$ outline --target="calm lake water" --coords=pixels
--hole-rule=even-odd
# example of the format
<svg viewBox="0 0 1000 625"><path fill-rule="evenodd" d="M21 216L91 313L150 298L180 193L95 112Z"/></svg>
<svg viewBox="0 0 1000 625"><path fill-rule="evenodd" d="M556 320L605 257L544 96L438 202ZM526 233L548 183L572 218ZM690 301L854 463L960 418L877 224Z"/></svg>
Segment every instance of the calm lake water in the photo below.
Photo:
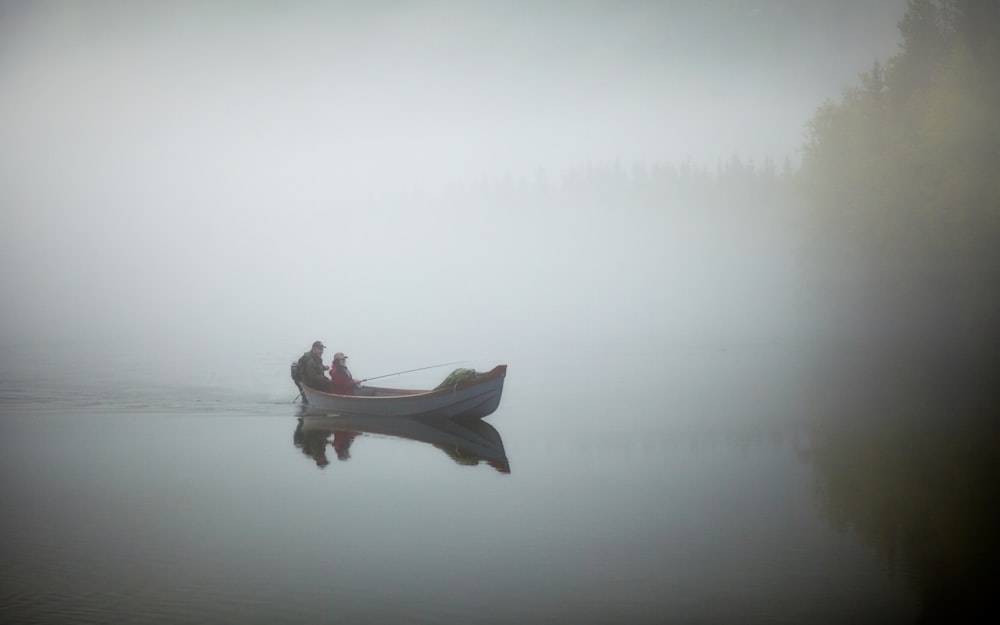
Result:
<svg viewBox="0 0 1000 625"><path fill-rule="evenodd" d="M925 612L922 578L905 553L880 543L863 498L845 503L837 486L861 469L807 420L820 408L807 393L803 355L785 345L624 347L607 362L630 363L606 369L591 354L565 353L550 359L511 358L501 407L474 431L505 455L507 463L479 461L458 449L386 434L364 433L334 448L334 432L304 431L286 367L299 350L262 357L236 381L216 377L208 384L133 367L126 376L113 358L81 367L84 373L55 388L46 383L47 353L34 351L5 359L0 386L0 454L3 509L0 620L5 623L466 623L808 623L913 622ZM421 382L445 377L446 368L422 374ZM869 501L893 501L893 494L874 492Z"/></svg>

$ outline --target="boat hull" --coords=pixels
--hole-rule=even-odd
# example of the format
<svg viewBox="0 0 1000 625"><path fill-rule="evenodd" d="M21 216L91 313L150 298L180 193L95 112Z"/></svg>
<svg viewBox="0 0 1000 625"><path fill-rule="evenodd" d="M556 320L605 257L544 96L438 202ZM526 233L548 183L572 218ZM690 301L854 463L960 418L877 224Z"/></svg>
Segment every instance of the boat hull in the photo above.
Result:
<svg viewBox="0 0 1000 625"><path fill-rule="evenodd" d="M306 414L315 415L342 415L384 417L457 418L482 418L495 412L500 402L507 365L500 365L470 381L439 389L419 391L376 387L361 387L355 395L342 395L324 392L304 386L303 393L307 401Z"/></svg>

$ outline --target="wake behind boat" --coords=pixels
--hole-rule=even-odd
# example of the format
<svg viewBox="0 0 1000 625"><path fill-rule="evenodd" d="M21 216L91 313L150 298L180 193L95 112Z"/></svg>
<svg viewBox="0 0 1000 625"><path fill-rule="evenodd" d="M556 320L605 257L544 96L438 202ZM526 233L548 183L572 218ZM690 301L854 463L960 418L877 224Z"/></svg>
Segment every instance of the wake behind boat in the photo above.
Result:
<svg viewBox="0 0 1000 625"><path fill-rule="evenodd" d="M302 393L307 403L306 412L311 415L341 415L383 417L456 418L477 419L491 414L499 407L507 365L498 365L488 372L465 375L453 383L448 379L436 388L429 390L415 390L365 386L357 388L353 395L336 394L302 386Z"/></svg>

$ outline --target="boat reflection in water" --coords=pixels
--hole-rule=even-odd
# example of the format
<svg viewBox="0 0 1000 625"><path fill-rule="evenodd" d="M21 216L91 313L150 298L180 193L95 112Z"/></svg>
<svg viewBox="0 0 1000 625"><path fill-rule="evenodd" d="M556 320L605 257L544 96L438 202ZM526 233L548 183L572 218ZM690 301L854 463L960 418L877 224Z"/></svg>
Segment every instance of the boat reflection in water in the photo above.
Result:
<svg viewBox="0 0 1000 625"><path fill-rule="evenodd" d="M500 434L494 427L481 420L424 419L393 417L361 417L332 415L326 416L300 416L292 441L321 468L330 464L330 450L341 462L350 459L352 445L357 438L372 435L386 436L408 439L432 445L441 450L458 464L474 466L484 462L501 473L511 473Z"/></svg>

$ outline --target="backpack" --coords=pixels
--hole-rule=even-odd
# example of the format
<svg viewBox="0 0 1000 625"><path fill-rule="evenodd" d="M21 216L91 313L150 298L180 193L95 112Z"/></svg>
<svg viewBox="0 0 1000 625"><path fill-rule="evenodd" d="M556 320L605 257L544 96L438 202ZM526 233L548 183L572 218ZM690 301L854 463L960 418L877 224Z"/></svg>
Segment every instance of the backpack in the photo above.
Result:
<svg viewBox="0 0 1000 625"><path fill-rule="evenodd" d="M302 374L306 366L306 360L310 354L308 352L304 354L296 361L291 364L291 379L299 386L302 382Z"/></svg>

